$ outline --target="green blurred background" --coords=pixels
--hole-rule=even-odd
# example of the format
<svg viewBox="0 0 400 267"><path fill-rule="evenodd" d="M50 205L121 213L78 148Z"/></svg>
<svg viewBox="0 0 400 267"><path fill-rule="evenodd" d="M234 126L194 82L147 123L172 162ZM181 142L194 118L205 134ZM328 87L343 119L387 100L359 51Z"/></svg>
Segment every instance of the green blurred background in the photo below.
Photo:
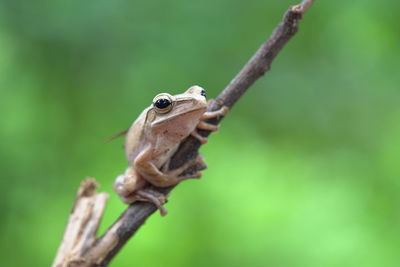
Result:
<svg viewBox="0 0 400 267"><path fill-rule="evenodd" d="M266 76L259 80L237 104L222 124L221 130L201 150L209 166L202 179L185 182L173 192L167 205L170 214L164 218L154 215L111 263L113 267L135 266L399 266L400 205L400 152L399 27L398 14L400 2L387 0L381 1L320 1L309 10L302 22L300 31L279 54ZM60 242L77 187L84 176L95 176L103 190L111 194L101 230L105 229L125 207L111 191L112 182L127 166L122 147L123 138L104 144L104 138L128 127L158 92L179 93L195 83L205 87L210 97L215 97L226 85L275 27L286 9L297 1L248 0L193 1L61 0L0 0L0 39L1 141L0 158L2 174L0 245L2 266L50 266Z"/></svg>

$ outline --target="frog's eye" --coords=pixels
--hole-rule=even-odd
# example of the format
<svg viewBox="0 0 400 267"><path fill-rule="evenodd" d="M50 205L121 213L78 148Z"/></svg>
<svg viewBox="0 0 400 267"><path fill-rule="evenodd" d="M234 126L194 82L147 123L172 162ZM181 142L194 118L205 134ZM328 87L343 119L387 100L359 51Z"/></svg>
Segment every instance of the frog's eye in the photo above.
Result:
<svg viewBox="0 0 400 267"><path fill-rule="evenodd" d="M156 112L159 113L165 113L169 112L172 108L173 99L171 95L164 93L157 95L153 100L153 106Z"/></svg>
<svg viewBox="0 0 400 267"><path fill-rule="evenodd" d="M205 97L206 97L206 91L203 89L201 89L201 95Z"/></svg>

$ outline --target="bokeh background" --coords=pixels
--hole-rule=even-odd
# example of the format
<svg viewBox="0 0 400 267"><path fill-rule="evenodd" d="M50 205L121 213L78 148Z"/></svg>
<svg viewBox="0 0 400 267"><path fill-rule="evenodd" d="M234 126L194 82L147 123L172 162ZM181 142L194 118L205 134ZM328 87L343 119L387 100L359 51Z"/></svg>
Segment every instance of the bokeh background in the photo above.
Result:
<svg viewBox="0 0 400 267"><path fill-rule="evenodd" d="M173 192L167 205L170 214L164 218L154 214L116 258L110 266L288 266L399 266L400 236L400 124L399 56L400 30L398 13L400 1L339 0L335 1L317 1L302 22L300 31L280 53L269 72L246 93L223 122L221 129L201 150L209 165L202 179L184 182ZM108 143L102 142L108 137L128 127L141 111L149 105L154 95L161 92L176 94L195 84L205 87L210 97L215 97L226 85L275 27L288 7L298 1L236 0L171 1L81 0L60 1L0 0L0 133L1 195L0 246L2 266L49 266L55 256L78 185L85 176L95 176L104 191L111 193L101 232L123 211L124 206L111 191L112 182L126 167L121 138Z"/></svg>

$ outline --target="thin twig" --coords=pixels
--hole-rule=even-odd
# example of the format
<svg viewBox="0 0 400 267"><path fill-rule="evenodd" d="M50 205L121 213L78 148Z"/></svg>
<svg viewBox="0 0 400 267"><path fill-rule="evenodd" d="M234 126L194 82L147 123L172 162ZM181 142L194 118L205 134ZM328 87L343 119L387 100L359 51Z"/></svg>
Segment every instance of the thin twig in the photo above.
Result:
<svg viewBox="0 0 400 267"><path fill-rule="evenodd" d="M263 75L270 69L271 63L287 42L294 36L298 29L299 22L303 15L315 0L303 0L299 5L293 6L288 9L279 25L275 29L269 38L256 52L243 68L229 84L209 106L209 111L217 110L223 106L232 107L257 79ZM111 227L90 247L85 246L82 252L81 259L85 259L75 266L107 266L112 259L129 239L134 234L150 215L156 211L156 207L152 204L143 202L136 202L130 205ZM198 140L190 136L181 144L178 150L171 160L170 169L177 168L196 156L201 145ZM161 193L168 194L174 187L168 188L154 188ZM223 117L210 120L209 122L217 125ZM203 136L208 136L211 132L202 130L198 132ZM72 266L67 264L58 266Z"/></svg>

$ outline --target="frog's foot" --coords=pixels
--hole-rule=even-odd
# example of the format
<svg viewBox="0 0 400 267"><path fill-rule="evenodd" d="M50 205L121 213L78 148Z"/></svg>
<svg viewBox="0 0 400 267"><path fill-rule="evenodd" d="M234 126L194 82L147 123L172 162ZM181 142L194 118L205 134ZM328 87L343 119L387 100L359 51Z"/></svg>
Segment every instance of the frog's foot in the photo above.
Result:
<svg viewBox="0 0 400 267"><path fill-rule="evenodd" d="M187 163L183 166L178 169L184 169L180 173L177 178L181 181L192 178L201 178L202 174L200 171L205 169L208 167L207 166L204 161L204 157L200 154L198 154L195 158Z"/></svg>
<svg viewBox="0 0 400 267"><path fill-rule="evenodd" d="M223 106L218 110L214 111L206 112L202 115L201 119L196 128L191 134L194 137L199 140L201 144L203 144L207 143L208 139L208 138L201 135L197 132L197 129L210 131L213 132L217 132L219 128L219 126L206 122L205 120L214 118L218 118L222 116L224 116L228 113L229 109L227 106Z"/></svg>
<svg viewBox="0 0 400 267"><path fill-rule="evenodd" d="M215 111L208 111L203 114L201 118L201 120L211 119L213 118L217 118L225 116L229 112L229 108L226 106L222 106L221 108Z"/></svg>
<svg viewBox="0 0 400 267"><path fill-rule="evenodd" d="M196 157L183 165L182 166L172 170L168 170L168 165L170 164L165 164L162 170L163 173L169 176L176 176L179 181L179 182L187 179L194 178L200 178L201 176L200 170L203 170L207 168L207 166L204 161L204 157L202 155L198 154Z"/></svg>
<svg viewBox="0 0 400 267"><path fill-rule="evenodd" d="M148 202L152 203L159 209L161 216L165 216L167 214L167 210L165 209L163 205L167 202L165 195L154 190L150 189L142 189L135 192L135 200Z"/></svg>
<svg viewBox="0 0 400 267"><path fill-rule="evenodd" d="M135 168L138 173L142 174L143 178L148 182L153 185L159 187L167 187L172 186L177 184L181 181L190 178L200 178L201 174L197 171L206 167L201 156L198 156L179 167L175 169L170 170L168 165L166 163L161 169L156 166L152 161L148 161L146 157L146 152L144 152L143 155L139 155L136 159L134 163Z"/></svg>

